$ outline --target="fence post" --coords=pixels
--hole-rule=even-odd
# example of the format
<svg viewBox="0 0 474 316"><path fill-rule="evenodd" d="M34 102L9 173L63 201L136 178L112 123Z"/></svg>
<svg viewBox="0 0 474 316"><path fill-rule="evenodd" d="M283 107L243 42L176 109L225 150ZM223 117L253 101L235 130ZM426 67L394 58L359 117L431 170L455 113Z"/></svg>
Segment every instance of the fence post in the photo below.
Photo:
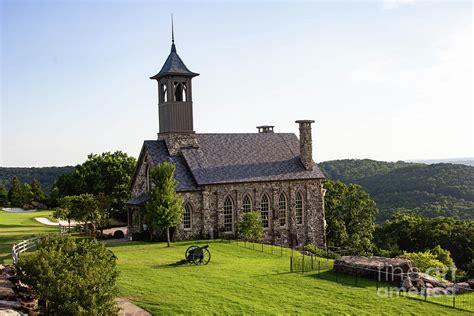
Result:
<svg viewBox="0 0 474 316"><path fill-rule="evenodd" d="M290 272L293 272L293 257L290 257Z"/></svg>
<svg viewBox="0 0 474 316"><path fill-rule="evenodd" d="M305 265L304 260L305 257L303 252L302 265L302 273L304 273L304 266L305 268L304 263Z"/></svg>
<svg viewBox="0 0 474 316"><path fill-rule="evenodd" d="M313 272L314 268L314 260L312 255L311 257L311 269Z"/></svg>
<svg viewBox="0 0 474 316"><path fill-rule="evenodd" d="M273 256L273 241L270 246L271 248L271 253Z"/></svg>
<svg viewBox="0 0 474 316"><path fill-rule="evenodd" d="M455 298L456 294L455 296L455 291L453 288L453 295L452 293L453 297L453 308L456 308L456 303Z"/></svg>
<svg viewBox="0 0 474 316"><path fill-rule="evenodd" d="M319 276L320 272L320 260L318 260L318 275L320 278L320 274Z"/></svg>
<svg viewBox="0 0 474 316"><path fill-rule="evenodd" d="M281 258L283 255L283 248L281 244L280 246L280 250L281 248L280 253Z"/></svg>
<svg viewBox="0 0 474 316"><path fill-rule="evenodd" d="M425 287L424 290L424 296L426 302L427 300L427 287Z"/></svg>

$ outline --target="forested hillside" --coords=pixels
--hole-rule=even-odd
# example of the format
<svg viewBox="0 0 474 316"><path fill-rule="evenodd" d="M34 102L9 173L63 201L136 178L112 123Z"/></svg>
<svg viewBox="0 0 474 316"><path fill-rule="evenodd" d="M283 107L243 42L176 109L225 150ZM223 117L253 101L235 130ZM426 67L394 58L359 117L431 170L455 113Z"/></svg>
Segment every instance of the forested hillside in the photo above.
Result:
<svg viewBox="0 0 474 316"><path fill-rule="evenodd" d="M71 166L64 166L66 167L61 167L21 168L14 168L0 167L0 183L3 183L8 189L10 180L15 176L19 178L22 183L31 183L35 177L40 183L43 189L47 192L50 190L55 180L61 175L72 171L73 167Z"/></svg>
<svg viewBox="0 0 474 316"><path fill-rule="evenodd" d="M318 165L328 178L361 185L374 198L380 210L377 220L380 222L390 217L396 209L404 208L429 217L442 216L454 217L461 219L474 219L474 167L460 164L426 164L399 162L384 162L365 159L363 160L339 160L323 162Z"/></svg>

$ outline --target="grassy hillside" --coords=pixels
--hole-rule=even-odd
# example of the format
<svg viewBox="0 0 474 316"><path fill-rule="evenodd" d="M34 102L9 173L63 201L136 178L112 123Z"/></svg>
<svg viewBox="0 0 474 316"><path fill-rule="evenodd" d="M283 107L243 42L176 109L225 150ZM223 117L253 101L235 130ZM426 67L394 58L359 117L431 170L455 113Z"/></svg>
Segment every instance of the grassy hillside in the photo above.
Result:
<svg viewBox="0 0 474 316"><path fill-rule="evenodd" d="M168 265L184 258L184 252L191 242L178 242L168 249L164 243L140 243L132 242L108 245L118 258L119 278L119 287L121 294L156 315L175 315L180 314L213 315L217 314L232 315L280 315L299 314L306 315L339 314L367 315L384 313L390 315L410 314L461 315L465 312L418 300L396 297L386 298L378 296L374 285L358 287L334 281L316 278L315 273L289 273L289 257L281 257L216 241L203 241L199 244L209 243L213 258L207 266L186 265L177 267Z"/></svg>
<svg viewBox="0 0 474 316"><path fill-rule="evenodd" d="M66 166L64 167L48 167L34 168L0 167L0 182L8 187L9 182L13 176L17 176L22 183L26 182L30 183L35 178L40 182L45 192L49 192L55 180L61 175L72 171L73 167L71 166Z"/></svg>
<svg viewBox="0 0 474 316"><path fill-rule="evenodd" d="M381 211L378 218L379 222L386 219L398 208L407 208L426 216L448 216L463 219L474 219L474 167L458 164L434 164L428 165L424 164L400 162L391 163L365 159L363 160L340 160L323 162L318 165L329 179L341 180L348 183L356 183L362 185L365 190L371 194Z"/></svg>

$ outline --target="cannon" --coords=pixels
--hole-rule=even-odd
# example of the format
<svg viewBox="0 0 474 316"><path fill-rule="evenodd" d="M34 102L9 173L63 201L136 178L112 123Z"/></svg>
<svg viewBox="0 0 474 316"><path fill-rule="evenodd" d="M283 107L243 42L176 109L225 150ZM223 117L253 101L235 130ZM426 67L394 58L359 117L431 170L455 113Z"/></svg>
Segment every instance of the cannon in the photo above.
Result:
<svg viewBox="0 0 474 316"><path fill-rule="evenodd" d="M208 248L209 246L210 245L200 246L193 245L189 247L188 247L185 253L185 262L188 263L192 263L196 265L207 265L211 259L211 254Z"/></svg>

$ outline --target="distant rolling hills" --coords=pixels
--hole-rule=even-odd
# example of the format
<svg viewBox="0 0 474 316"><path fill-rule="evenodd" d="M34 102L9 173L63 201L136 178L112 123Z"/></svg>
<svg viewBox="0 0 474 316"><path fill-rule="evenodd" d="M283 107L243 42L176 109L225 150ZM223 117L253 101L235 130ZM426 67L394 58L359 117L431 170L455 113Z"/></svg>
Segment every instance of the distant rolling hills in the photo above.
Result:
<svg viewBox="0 0 474 316"><path fill-rule="evenodd" d="M446 216L462 219L474 219L474 167L461 164L439 163L433 164L402 162L385 162L366 159L360 160L351 160L347 159L322 162L318 165L329 179L341 180L347 183L354 183L359 184L374 198L380 210L377 220L380 222L390 217L395 210L401 208L408 209L420 214L431 217ZM19 177L21 181L30 183L35 177L39 180L46 192L50 190L57 177L72 170L72 166L64 167L22 168L12 168L0 167L0 181L7 185L10 179L14 176Z"/></svg>
<svg viewBox="0 0 474 316"><path fill-rule="evenodd" d="M474 219L474 167L468 165L443 163L431 164L400 162L386 162L365 159L361 160L337 160L318 163L321 169L329 179L341 180L347 183L354 183L359 184L374 198L381 212L377 218L379 222L389 218L396 209L404 208L429 217L446 216L462 219Z"/></svg>
<svg viewBox="0 0 474 316"><path fill-rule="evenodd" d="M12 177L17 176L22 183L30 183L35 178L40 182L45 192L49 192L55 180L61 175L72 171L74 167L70 166L66 166L64 167L41 167L37 168L33 167L32 168L18 167L0 167L0 182L4 184L7 188L9 185L9 183Z"/></svg>

